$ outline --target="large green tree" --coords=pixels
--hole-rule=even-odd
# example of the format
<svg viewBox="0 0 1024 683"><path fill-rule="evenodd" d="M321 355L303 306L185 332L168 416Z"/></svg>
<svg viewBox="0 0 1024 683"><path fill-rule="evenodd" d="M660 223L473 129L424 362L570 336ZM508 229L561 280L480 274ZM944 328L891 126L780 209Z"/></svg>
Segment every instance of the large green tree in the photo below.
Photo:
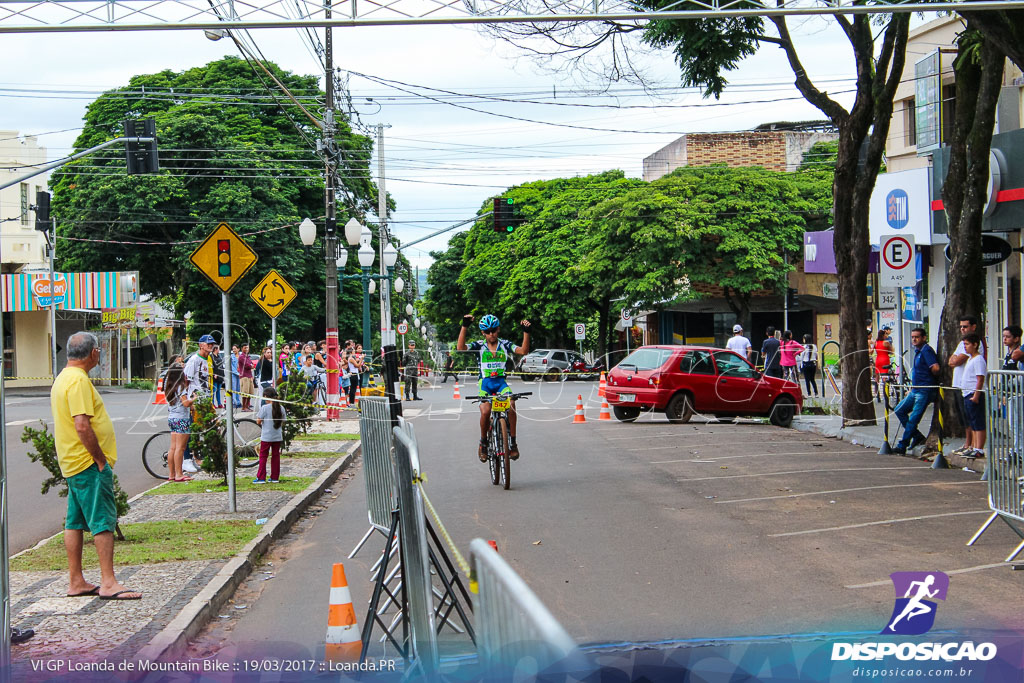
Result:
<svg viewBox="0 0 1024 683"><path fill-rule="evenodd" d="M321 241L307 250L301 246L296 225L305 217L314 218L323 237L323 163L315 151L316 126L280 93L271 94L246 60L229 56L201 67L135 76L124 87L108 91L88 106L77 150L123 135L125 119L155 118L159 142L160 172L153 175L126 176L124 158L119 151L102 152L67 165L52 177L53 211L58 223L60 268L71 270L140 270L140 291L171 300L177 318L190 311L203 331L220 327L220 292L188 263L188 255L219 221L228 222L259 255L259 262L231 293L232 317L239 337L266 340L270 319L249 299L248 292L269 269L276 268L299 290L299 296L278 319L279 330L289 338L318 338L324 330L324 255ZM373 141L353 133L344 117L337 117L342 182L347 203L338 210L339 225L372 209L377 194L367 172ZM323 117L322 97L316 77L291 74L270 63L265 66L317 117ZM341 287L339 309L342 334L361 328L361 298L356 286Z"/></svg>

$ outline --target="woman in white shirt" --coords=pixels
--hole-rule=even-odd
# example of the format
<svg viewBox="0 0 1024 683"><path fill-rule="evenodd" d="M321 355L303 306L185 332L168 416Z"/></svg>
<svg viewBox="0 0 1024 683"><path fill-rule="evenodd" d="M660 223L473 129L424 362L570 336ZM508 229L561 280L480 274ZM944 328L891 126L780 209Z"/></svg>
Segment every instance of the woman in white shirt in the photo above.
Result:
<svg viewBox="0 0 1024 683"><path fill-rule="evenodd" d="M806 395L811 396L812 389L814 397L818 396L818 390L816 379L818 353L816 347L812 342L812 336L806 333L803 337L803 351L799 354L798 359L805 380L806 390Z"/></svg>

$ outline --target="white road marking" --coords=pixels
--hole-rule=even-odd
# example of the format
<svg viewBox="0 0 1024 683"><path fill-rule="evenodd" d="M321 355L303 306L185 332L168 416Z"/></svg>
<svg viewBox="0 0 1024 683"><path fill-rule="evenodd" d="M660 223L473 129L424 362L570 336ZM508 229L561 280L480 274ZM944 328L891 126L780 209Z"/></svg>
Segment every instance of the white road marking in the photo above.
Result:
<svg viewBox="0 0 1024 683"><path fill-rule="evenodd" d="M969 481L967 482L934 482L911 484L902 484L884 485L832 490L801 493L720 501L713 501L717 504L737 503L801 497L830 494L883 489L912 487L931 486L965 485L972 484L987 484L987 482L977 481Z"/></svg>
<svg viewBox="0 0 1024 683"><path fill-rule="evenodd" d="M800 452L790 452L770 453L748 454L729 456L722 456L710 459L701 459L702 462L712 462L731 459L774 456L794 456L821 455L825 454L834 455L836 454L843 455L849 454L854 455L863 455L862 451L828 451L816 450L818 451ZM653 461L649 464L664 464L684 462L694 462L693 458L687 459L678 459L666 461ZM628 451L637 451L642 452L652 450L664 450L660 447L654 447L646 449L625 449Z"/></svg>
<svg viewBox="0 0 1024 683"><path fill-rule="evenodd" d="M944 513L925 515L903 518L898 518L879 521L824 528L812 529L800 531L771 534L768 537L784 537L811 534L832 531L836 531L904 522L946 517L957 516L983 514L990 514L990 510L986 509L984 510Z"/></svg>
<svg viewBox="0 0 1024 683"><path fill-rule="evenodd" d="M1004 561L1000 563L996 563L976 566L953 570L945 570L944 573L951 575L961 574L1008 566L1011 564ZM883 587L892 588L892 583L891 579L882 580L863 584L848 585L844 588L852 589L876 587Z"/></svg>
<svg viewBox="0 0 1024 683"><path fill-rule="evenodd" d="M897 467L874 467L852 468L836 468L810 469L791 471L761 473L732 475L724 475L696 478L676 478L679 482L701 481L721 479L746 478L762 477L809 473L822 472L870 471L875 470L930 470L931 468L925 464L919 466ZM700 461L703 462L714 462L712 461Z"/></svg>
<svg viewBox="0 0 1024 683"><path fill-rule="evenodd" d="M4 425L10 427L14 426L18 426L28 424L34 422L38 420L38 418L33 418L29 419L26 419L7 422Z"/></svg>

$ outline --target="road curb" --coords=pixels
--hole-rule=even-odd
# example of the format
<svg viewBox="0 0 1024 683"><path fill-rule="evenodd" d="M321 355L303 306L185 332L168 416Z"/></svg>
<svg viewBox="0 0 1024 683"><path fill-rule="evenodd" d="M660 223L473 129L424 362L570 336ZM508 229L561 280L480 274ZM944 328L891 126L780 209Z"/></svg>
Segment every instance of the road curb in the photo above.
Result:
<svg viewBox="0 0 1024 683"><path fill-rule="evenodd" d="M796 430L813 433L846 441L869 448L880 449L884 441L880 433L876 436L857 433L853 429L824 424L811 418L799 418L794 420L791 426Z"/></svg>
<svg viewBox="0 0 1024 683"><path fill-rule="evenodd" d="M262 532L239 551L197 595L179 612L177 616L137 654L139 660L156 661L175 658L181 655L188 640L197 634L216 613L253 569L257 558L264 553L273 540L284 535L307 507L322 495L324 491L354 461L356 451L360 448L361 442L357 442L348 448L343 457L322 474L305 490L294 497L265 524Z"/></svg>

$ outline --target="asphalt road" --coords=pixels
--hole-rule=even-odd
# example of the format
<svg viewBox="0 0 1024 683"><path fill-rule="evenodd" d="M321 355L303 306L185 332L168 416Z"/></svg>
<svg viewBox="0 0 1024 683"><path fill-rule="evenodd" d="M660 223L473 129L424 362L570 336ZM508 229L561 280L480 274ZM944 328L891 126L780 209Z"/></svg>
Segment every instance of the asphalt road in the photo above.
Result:
<svg viewBox="0 0 1024 683"><path fill-rule="evenodd" d="M471 538L493 539L504 556L579 643L601 643L845 631L880 632L893 607L892 571L942 570L952 575L949 598L940 606L937 629L1022 628L1020 575L1000 563L1020 539L997 522L973 548L963 545L987 516L986 492L976 473L932 469L916 459L879 455L858 446L755 422L671 425L661 416L646 416L637 423L599 422L595 384L529 385L540 394L525 402L519 429L522 458L513 464L511 491L490 485L486 469L475 457L476 407L452 401L450 384L420 392L424 402L408 403L419 441L427 491L456 544L466 554ZM272 578L249 590L246 608L206 637L223 641L201 643L207 652L223 646L222 656L267 651L268 644L294 654L323 655L331 563L344 562L361 626L370 589L369 569L384 543L378 534L352 561L345 558L368 527L361 470L302 531L280 547ZM576 392L587 400L586 425L571 424ZM445 631L446 648L464 649L468 641Z"/></svg>
<svg viewBox="0 0 1024 683"><path fill-rule="evenodd" d="M53 426L48 394L38 390L15 390L6 391L5 402L6 412L4 434L6 438L8 487L9 543L12 554L28 547L62 529L66 510L66 499L60 497L54 488L44 496L40 491L42 482L50 475L41 463L33 463L27 456L31 446L20 441L25 426L39 427L40 420L45 421L52 432ZM158 481L145 471L141 458L142 448L146 440L157 431L166 430L166 406L151 406L152 394L145 392L100 388L101 395L115 426L118 448L118 460L114 469L122 487L130 497L155 485Z"/></svg>

